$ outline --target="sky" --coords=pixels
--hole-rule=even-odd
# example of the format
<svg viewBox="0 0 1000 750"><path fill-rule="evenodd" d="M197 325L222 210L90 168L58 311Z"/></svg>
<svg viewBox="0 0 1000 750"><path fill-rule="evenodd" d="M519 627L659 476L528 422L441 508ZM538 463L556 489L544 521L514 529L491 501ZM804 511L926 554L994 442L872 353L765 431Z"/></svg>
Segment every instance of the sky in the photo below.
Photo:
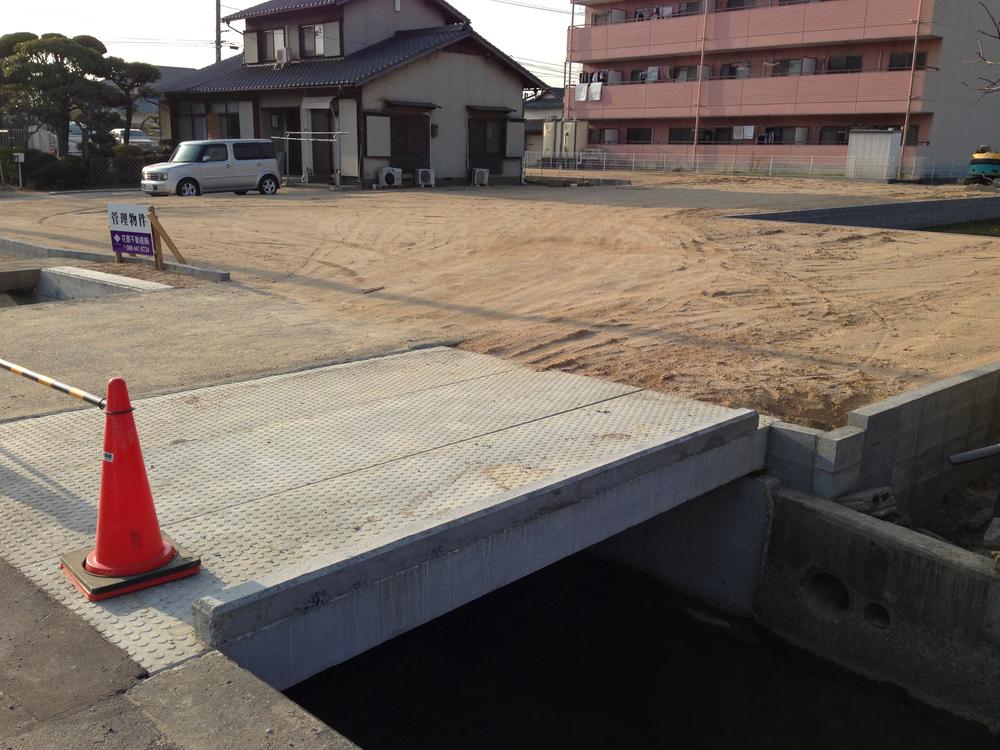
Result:
<svg viewBox="0 0 1000 750"><path fill-rule="evenodd" d="M36 33L57 32L70 36L89 34L101 39L113 55L160 65L202 67L214 63L214 0L172 0L168 2L130 3L108 0L81 3L77 0L48 0L35 11L33 4L4 0L0 20L0 32L29 31ZM570 21L570 0L449 0L451 4L471 19L473 28L491 42L551 85L561 85L567 26ZM255 5L260 0L223 0L223 15ZM240 46L240 35L226 30L223 41ZM235 50L224 48L223 57L238 54Z"/></svg>

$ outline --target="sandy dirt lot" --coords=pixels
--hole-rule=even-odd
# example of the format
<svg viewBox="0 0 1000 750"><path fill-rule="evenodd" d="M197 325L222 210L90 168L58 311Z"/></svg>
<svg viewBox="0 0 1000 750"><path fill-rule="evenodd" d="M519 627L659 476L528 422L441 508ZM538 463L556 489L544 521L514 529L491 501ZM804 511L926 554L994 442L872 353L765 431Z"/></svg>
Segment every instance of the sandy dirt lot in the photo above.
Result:
<svg viewBox="0 0 1000 750"><path fill-rule="evenodd" d="M736 405L816 426L839 426L850 409L903 390L909 385L959 372L1000 358L1000 241L981 237L753 222L726 217L734 213L878 201L982 195L981 189L744 178L639 175L632 186L573 188L532 187L365 193L305 189L285 190L273 200L254 195L154 199L158 214L192 263L231 270L235 286L305 308L316 319L351 322L384 340L453 339L466 348L510 358L537 368L555 368ZM142 196L131 194L0 199L0 235L55 246L107 249L105 202Z"/></svg>

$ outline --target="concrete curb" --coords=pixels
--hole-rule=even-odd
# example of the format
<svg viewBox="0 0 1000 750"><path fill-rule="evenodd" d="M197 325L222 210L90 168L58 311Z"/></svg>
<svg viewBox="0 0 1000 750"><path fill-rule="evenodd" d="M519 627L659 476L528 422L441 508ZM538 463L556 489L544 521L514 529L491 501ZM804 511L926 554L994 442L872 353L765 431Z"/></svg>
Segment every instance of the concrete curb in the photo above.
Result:
<svg viewBox="0 0 1000 750"><path fill-rule="evenodd" d="M756 214L733 215L728 218L817 224L886 229L917 230L975 221L1000 219L1000 197L985 197L905 202Z"/></svg>
<svg viewBox="0 0 1000 750"><path fill-rule="evenodd" d="M14 257L27 258L33 257L66 258L103 263L112 263L116 260L113 254L96 252L46 247L0 237L0 252ZM178 263L174 261L165 261L166 270L178 273L217 282L230 281L230 272ZM138 263L150 266L154 265L153 259L122 257L126 263Z"/></svg>

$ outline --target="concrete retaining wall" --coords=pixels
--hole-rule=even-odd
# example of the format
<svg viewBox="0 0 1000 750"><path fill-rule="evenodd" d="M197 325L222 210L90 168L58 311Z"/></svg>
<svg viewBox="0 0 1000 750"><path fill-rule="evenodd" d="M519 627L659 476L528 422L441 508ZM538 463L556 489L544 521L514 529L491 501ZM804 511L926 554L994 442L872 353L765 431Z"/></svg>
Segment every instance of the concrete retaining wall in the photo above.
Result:
<svg viewBox="0 0 1000 750"><path fill-rule="evenodd" d="M735 216L730 218L807 223L889 229L916 230L967 222L1000 219L1000 198L985 197L961 199L889 203L882 204L836 208L827 208Z"/></svg>
<svg viewBox="0 0 1000 750"><path fill-rule="evenodd" d="M760 574L772 511L772 493L778 483L771 477L740 479L622 533L590 549L590 553L652 576L673 588L731 614L748 618L754 615Z"/></svg>
<svg viewBox="0 0 1000 750"><path fill-rule="evenodd" d="M915 532L877 520L831 502L782 490L775 497L773 519L758 595L757 620L784 639L870 678L896 683L921 700L1000 731L1000 578L993 574L991 560Z"/></svg>
<svg viewBox="0 0 1000 750"><path fill-rule="evenodd" d="M832 499L852 491L891 486L901 511L913 514L927 508L947 491L1000 467L1000 457L954 467L947 460L955 453L1000 442L1000 361L899 395L849 413L848 426L828 432L780 422L770 425L767 460L768 470L779 476L786 487Z"/></svg>
<svg viewBox="0 0 1000 750"><path fill-rule="evenodd" d="M106 263L116 262L116 257L112 254L41 246L0 237L0 253L19 258L67 258ZM166 269L174 272L215 281L229 281L231 276L228 272L194 266L165 260ZM123 256L123 262L153 265L153 258Z"/></svg>
<svg viewBox="0 0 1000 750"><path fill-rule="evenodd" d="M171 290L171 286L160 283L103 273L84 268L58 266L43 269L39 272L35 292L38 297L54 300L98 298L114 294Z"/></svg>

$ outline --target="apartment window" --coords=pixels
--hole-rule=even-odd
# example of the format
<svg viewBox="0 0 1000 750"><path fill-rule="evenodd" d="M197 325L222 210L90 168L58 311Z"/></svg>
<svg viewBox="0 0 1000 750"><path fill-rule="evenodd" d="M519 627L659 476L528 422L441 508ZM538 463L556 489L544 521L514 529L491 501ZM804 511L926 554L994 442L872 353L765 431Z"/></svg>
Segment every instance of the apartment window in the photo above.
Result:
<svg viewBox="0 0 1000 750"><path fill-rule="evenodd" d="M626 138L625 142L628 144L652 144L652 128L626 128Z"/></svg>
<svg viewBox="0 0 1000 750"><path fill-rule="evenodd" d="M730 10L736 10L754 7L755 3L754 0L725 0L717 10L727 11Z"/></svg>
<svg viewBox="0 0 1000 750"><path fill-rule="evenodd" d="M716 137L720 135L724 140L720 142L726 143L730 142L732 137L732 128L703 128L698 130L699 134L698 142L702 144L708 144L717 142ZM693 143L694 128L670 128L668 132L668 143L673 144L689 144ZM720 133L720 131L728 131L728 133Z"/></svg>
<svg viewBox="0 0 1000 750"><path fill-rule="evenodd" d="M668 144L685 144L693 142L693 128L670 128L668 134Z"/></svg>
<svg viewBox="0 0 1000 750"><path fill-rule="evenodd" d="M714 129L712 141L717 144L729 144L733 143L733 139L734 131L733 127L720 127Z"/></svg>
<svg viewBox="0 0 1000 750"><path fill-rule="evenodd" d="M800 58L802 59L780 60L765 64L765 69L770 68L771 72L771 76L794 76L814 73L816 69L816 58Z"/></svg>
<svg viewBox="0 0 1000 750"><path fill-rule="evenodd" d="M593 128L588 131L588 144L593 145L597 145L602 144L606 145L619 143L619 128Z"/></svg>
<svg viewBox="0 0 1000 750"><path fill-rule="evenodd" d="M819 141L820 145L847 145L849 138L850 128L845 126L825 126L820 128L819 137Z"/></svg>
<svg viewBox="0 0 1000 750"><path fill-rule="evenodd" d="M750 72L750 67L748 63L742 62L737 63L723 64L720 69L719 77L725 79L742 79L749 78Z"/></svg>
<svg viewBox="0 0 1000 750"><path fill-rule="evenodd" d="M698 74L698 66L694 65L689 66L678 66L673 69L674 79L679 82L692 81L697 80Z"/></svg>
<svg viewBox="0 0 1000 750"><path fill-rule="evenodd" d="M835 73L858 72L862 71L863 55L843 55L841 56L833 56L829 58L827 65L827 73Z"/></svg>
<svg viewBox="0 0 1000 750"><path fill-rule="evenodd" d="M300 39L300 53L303 58L308 57L316 57L324 55L324 29L322 24L313 24L299 27Z"/></svg>
<svg viewBox="0 0 1000 750"><path fill-rule="evenodd" d="M646 78L647 68L642 68L640 69L635 69L631 71L629 80L633 83L645 82Z"/></svg>
<svg viewBox="0 0 1000 750"><path fill-rule="evenodd" d="M888 71L908 70L911 68L913 59L912 53L898 52L890 53ZM916 60L916 69L923 69L926 67L927 57L927 52L918 52Z"/></svg>
<svg viewBox="0 0 1000 750"><path fill-rule="evenodd" d="M590 19L593 26L599 26L625 22L628 20L628 14L625 10L617 9L612 9L602 12L595 12Z"/></svg>
<svg viewBox="0 0 1000 750"><path fill-rule="evenodd" d="M690 15L702 13L702 2L686 2L680 3L677 7L676 13L673 15Z"/></svg>
<svg viewBox="0 0 1000 750"><path fill-rule="evenodd" d="M767 127L757 136L757 144L781 144L785 145L796 144L804 144L808 142L808 127L794 126L778 126L774 127Z"/></svg>
<svg viewBox="0 0 1000 750"><path fill-rule="evenodd" d="M258 32L259 58L262 61L276 61L276 50L281 49L285 47L285 38L284 29L271 29Z"/></svg>

